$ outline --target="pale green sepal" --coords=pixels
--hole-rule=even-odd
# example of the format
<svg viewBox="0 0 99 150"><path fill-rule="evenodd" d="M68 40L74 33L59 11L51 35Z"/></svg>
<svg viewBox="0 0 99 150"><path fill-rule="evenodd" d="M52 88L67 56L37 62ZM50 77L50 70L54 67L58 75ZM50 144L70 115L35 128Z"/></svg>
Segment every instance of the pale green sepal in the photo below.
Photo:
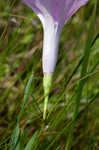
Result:
<svg viewBox="0 0 99 150"><path fill-rule="evenodd" d="M48 99L51 87L52 82L52 78L53 74L44 74L43 82L44 92L45 99L44 103L44 107L43 118L45 121L47 108L48 103Z"/></svg>

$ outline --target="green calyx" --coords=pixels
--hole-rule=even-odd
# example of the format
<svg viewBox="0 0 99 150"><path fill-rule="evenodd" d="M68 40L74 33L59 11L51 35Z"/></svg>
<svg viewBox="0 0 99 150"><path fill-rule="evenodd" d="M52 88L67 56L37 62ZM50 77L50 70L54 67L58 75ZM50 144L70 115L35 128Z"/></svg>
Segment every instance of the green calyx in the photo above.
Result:
<svg viewBox="0 0 99 150"><path fill-rule="evenodd" d="M44 92L45 99L44 102L44 107L43 118L45 121L46 115L46 114L48 102L49 95L52 83L52 78L53 74L44 74L43 82Z"/></svg>

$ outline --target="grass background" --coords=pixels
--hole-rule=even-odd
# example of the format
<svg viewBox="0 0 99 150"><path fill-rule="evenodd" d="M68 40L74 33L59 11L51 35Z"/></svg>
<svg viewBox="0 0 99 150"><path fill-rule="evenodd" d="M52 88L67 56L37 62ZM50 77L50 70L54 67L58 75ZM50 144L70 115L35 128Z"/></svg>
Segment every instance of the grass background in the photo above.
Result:
<svg viewBox="0 0 99 150"><path fill-rule="evenodd" d="M54 76L53 83L48 106L48 113L46 121L43 121L42 116L44 100L44 95L42 82L43 78L42 67L42 49L43 31L42 26L39 20L32 10L19 1L13 0L0 0L0 150L37 150L99 150L99 144L99 98L99 40L98 36L99 30L99 1L97 4L96 17L95 14L94 8L96 1L94 0L90 0L89 4L79 10L68 22L64 27L60 39L58 60Z"/></svg>

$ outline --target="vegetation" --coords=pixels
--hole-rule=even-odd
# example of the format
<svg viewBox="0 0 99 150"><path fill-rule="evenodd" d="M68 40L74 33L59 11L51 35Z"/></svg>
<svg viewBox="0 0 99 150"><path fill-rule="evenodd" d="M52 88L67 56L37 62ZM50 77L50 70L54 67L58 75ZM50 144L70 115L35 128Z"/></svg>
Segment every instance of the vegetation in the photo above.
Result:
<svg viewBox="0 0 99 150"><path fill-rule="evenodd" d="M43 117L44 95L42 80L43 78L42 67L42 50L43 30L40 21L30 8L26 7L21 1L15 0L0 0L0 150L99 150L99 108L98 110L99 102L99 32L99 1L91 0L88 5L80 9L68 22L64 27L61 35L59 47L59 53L57 65L54 75L53 83L50 95L48 107L47 118L44 122Z"/></svg>

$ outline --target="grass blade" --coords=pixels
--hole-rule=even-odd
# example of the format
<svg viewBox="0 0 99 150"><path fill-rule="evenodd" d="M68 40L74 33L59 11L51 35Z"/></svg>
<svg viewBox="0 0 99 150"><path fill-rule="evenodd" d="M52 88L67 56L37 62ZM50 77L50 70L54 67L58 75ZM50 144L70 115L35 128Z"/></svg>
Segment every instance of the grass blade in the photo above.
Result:
<svg viewBox="0 0 99 150"><path fill-rule="evenodd" d="M65 132L71 128L69 127L72 127L74 123L73 119L72 121L67 124L61 131L53 140L48 146L45 150L50 150L54 145L60 138L64 133L67 133ZM75 121L79 119L80 116L81 118L81 116L88 108L99 96L99 92L97 93L96 93L86 105L83 109L79 111L75 119Z"/></svg>
<svg viewBox="0 0 99 150"><path fill-rule="evenodd" d="M25 148L25 150L32 150L33 149L34 150L35 145L35 141L37 137L38 133L39 132L35 132L31 139L29 141Z"/></svg>
<svg viewBox="0 0 99 150"><path fill-rule="evenodd" d="M86 42L84 56L84 60L82 66L81 74L81 78L85 76L87 72L88 61L89 59L90 53L90 49L92 44L94 32L94 28L96 17L96 6L95 4L95 9L94 9L92 22L91 22L89 30L88 35ZM83 88L85 84L85 80L83 80L79 82L79 85L77 91L76 101L75 110L73 115L72 120L73 123L71 127L69 136L67 140L67 144L66 145L65 150L70 150L71 147L73 134L75 126L75 120L77 116L79 110L80 102L82 94Z"/></svg>
<svg viewBox="0 0 99 150"><path fill-rule="evenodd" d="M10 143L11 147L10 145L10 150L16 150L17 146L19 142L20 134L19 125L17 124L15 129L14 130L12 134L11 141L11 145Z"/></svg>
<svg viewBox="0 0 99 150"><path fill-rule="evenodd" d="M24 111L25 106L29 93L32 83L34 74L33 75L33 70L32 73L26 86L25 91L23 102L22 107L21 105L21 110L18 117L18 121L19 121L21 116Z"/></svg>

